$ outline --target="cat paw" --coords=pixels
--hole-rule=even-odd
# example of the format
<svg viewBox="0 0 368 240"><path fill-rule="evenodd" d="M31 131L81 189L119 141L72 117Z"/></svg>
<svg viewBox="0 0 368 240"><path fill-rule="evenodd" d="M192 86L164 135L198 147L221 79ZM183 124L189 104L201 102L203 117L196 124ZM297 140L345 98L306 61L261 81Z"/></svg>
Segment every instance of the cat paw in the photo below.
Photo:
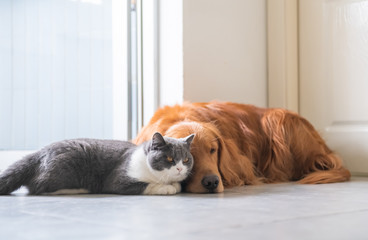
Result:
<svg viewBox="0 0 368 240"><path fill-rule="evenodd" d="M173 185L165 185L161 186L161 187L157 189L157 194L162 195L171 195L176 194L177 190L176 189Z"/></svg>
<svg viewBox="0 0 368 240"><path fill-rule="evenodd" d="M180 193L181 191L181 184L177 182L172 183L172 186L174 186L176 190L176 193Z"/></svg>
<svg viewBox="0 0 368 240"><path fill-rule="evenodd" d="M144 190L144 194L153 195L172 195L177 193L177 192L176 188L172 185L148 185L145 191Z"/></svg>

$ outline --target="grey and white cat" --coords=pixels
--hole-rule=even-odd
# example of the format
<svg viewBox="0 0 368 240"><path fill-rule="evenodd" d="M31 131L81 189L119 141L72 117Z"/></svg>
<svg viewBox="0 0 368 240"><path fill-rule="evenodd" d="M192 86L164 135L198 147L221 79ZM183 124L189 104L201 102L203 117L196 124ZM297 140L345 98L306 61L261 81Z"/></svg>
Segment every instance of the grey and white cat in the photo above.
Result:
<svg viewBox="0 0 368 240"><path fill-rule="evenodd" d="M151 140L138 146L130 142L114 140L80 139L60 141L45 147L41 150L27 156L13 164L0 175L0 195L6 195L11 193L22 186L26 186L32 195L43 194L66 194L89 193L126 194L174 194L181 191L180 183L189 175L193 165L193 158L190 152L190 146L194 136L193 134L180 139L164 137L159 133L155 133Z"/></svg>

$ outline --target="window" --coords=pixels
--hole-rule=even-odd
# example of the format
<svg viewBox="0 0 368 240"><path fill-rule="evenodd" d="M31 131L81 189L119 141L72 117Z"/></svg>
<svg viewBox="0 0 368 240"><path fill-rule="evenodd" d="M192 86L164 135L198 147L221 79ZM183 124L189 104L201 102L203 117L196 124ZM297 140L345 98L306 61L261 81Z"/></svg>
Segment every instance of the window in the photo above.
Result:
<svg viewBox="0 0 368 240"><path fill-rule="evenodd" d="M1 0L0 5L0 151L17 150L34 150L58 140L78 137L127 139L135 134L128 131L129 116L128 109L133 113L137 107L136 101L130 100L127 96L136 97L136 94L132 94L128 82L131 72L128 67L133 66L128 59L138 52L127 47L133 39L129 39L129 16L130 2L118 0L17 0Z"/></svg>

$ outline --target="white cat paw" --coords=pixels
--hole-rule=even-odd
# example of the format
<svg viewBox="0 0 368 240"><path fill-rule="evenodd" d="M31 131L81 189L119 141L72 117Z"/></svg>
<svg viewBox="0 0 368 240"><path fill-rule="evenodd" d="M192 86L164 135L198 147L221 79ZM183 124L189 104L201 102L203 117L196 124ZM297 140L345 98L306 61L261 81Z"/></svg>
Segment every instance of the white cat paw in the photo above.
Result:
<svg viewBox="0 0 368 240"><path fill-rule="evenodd" d="M172 183L172 186L174 186L176 190L176 193L180 193L181 191L181 184L177 182Z"/></svg>
<svg viewBox="0 0 368 240"><path fill-rule="evenodd" d="M153 195L172 195L177 193L177 192L176 188L172 185L159 185L149 184L146 189L145 188L144 194Z"/></svg>
<svg viewBox="0 0 368 240"><path fill-rule="evenodd" d="M171 195L176 194L177 190L176 189L173 185L163 185L158 189L157 190L157 194L162 195Z"/></svg>

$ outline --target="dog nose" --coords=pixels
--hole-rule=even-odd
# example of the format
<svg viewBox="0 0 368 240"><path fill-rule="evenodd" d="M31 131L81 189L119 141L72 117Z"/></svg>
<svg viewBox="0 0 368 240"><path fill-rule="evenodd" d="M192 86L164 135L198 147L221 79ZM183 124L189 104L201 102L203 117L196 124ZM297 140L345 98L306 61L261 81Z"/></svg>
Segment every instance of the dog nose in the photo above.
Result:
<svg viewBox="0 0 368 240"><path fill-rule="evenodd" d="M202 180L201 182L203 186L211 192L212 192L217 188L219 184L219 180L218 176L214 175L209 175L211 176L205 176Z"/></svg>

